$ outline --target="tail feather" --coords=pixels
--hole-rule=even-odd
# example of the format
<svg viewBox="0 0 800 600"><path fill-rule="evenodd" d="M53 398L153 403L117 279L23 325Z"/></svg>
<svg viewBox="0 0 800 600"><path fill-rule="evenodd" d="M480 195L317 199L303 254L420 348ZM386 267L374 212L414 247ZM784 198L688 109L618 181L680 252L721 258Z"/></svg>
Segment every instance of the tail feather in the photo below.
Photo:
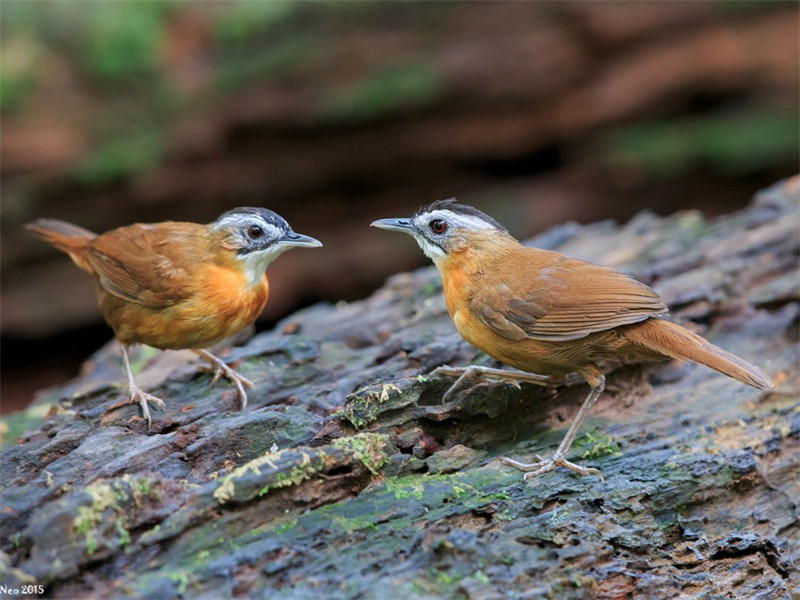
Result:
<svg viewBox="0 0 800 600"><path fill-rule="evenodd" d="M759 369L738 357L714 345L683 327L662 319L652 318L630 329L627 336L629 340L649 350L680 360L689 359L702 364L755 388L765 390L773 387L773 381Z"/></svg>
<svg viewBox="0 0 800 600"><path fill-rule="evenodd" d="M97 234L78 226L63 221L52 219L39 219L24 226L37 237L69 255L75 264L85 271L92 272L92 268L88 261L88 245L90 241L96 238Z"/></svg>

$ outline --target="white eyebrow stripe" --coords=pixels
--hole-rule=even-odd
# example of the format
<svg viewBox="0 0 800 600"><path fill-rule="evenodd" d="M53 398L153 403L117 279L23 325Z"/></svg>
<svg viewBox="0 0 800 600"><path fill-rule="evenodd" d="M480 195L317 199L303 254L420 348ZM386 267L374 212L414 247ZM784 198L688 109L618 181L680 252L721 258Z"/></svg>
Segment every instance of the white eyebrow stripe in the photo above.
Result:
<svg viewBox="0 0 800 600"><path fill-rule="evenodd" d="M267 226L268 224L261 218L256 215L251 215L238 214L234 215L230 215L216 222L216 228L221 229L232 225L238 227L249 223L261 226Z"/></svg>
<svg viewBox="0 0 800 600"><path fill-rule="evenodd" d="M459 214L449 210L438 209L418 216L417 218L420 222L419 225L424 226L432 220L438 218L444 220L455 227L460 227L470 230L494 230L495 226L475 216L469 215Z"/></svg>
<svg viewBox="0 0 800 600"><path fill-rule="evenodd" d="M250 225L256 225L262 228L267 236L273 238L277 238L283 235L283 231L279 227L272 223L267 221L258 215L252 214L237 214L230 215L216 222L214 228L218 230L225 229L231 227L238 229Z"/></svg>

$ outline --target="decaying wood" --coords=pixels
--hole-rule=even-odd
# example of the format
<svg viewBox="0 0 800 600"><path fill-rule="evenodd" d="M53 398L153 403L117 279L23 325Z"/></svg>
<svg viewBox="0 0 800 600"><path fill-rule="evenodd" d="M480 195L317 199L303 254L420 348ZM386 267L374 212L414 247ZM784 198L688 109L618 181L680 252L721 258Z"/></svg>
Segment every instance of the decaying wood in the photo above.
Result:
<svg viewBox="0 0 800 600"><path fill-rule="evenodd" d="M135 407L122 404L122 371L112 345L92 356L80 377L60 388L43 391L34 405L5 424L9 447L2 453L2 583L42 583L51 598L208 596L385 598L392 597L675 597L787 598L800 593L800 506L800 404L798 400L798 178L764 191L742 212L710 222L690 211L664 219L643 213L627 224L564 225L532 240L534 244L623 269L653 286L673 309L673 315L723 347L760 366L777 381L776 389L763 394L697 365L609 366L608 389L585 425L570 456L605 472L605 481L560 469L528 482L495 459L502 455L528 460L554 448L587 391L581 383L556 390L481 384L443 405L440 397L451 381L428 373L441 364L493 363L460 339L446 314L439 277L432 268L395 276L369 299L346 305L317 305L290 316L273 331L258 335L228 355L256 385L245 413L235 411L236 401L228 386L208 387L210 376L175 352L142 361L141 384L152 386L168 404L148 432Z"/></svg>

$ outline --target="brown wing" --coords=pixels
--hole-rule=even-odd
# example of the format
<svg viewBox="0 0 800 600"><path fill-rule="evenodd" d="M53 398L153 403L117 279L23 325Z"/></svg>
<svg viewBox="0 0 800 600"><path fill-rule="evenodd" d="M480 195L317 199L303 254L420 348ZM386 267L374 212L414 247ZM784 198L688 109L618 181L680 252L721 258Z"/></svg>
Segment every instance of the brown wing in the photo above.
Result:
<svg viewBox="0 0 800 600"><path fill-rule="evenodd" d="M88 260L98 275L100 284L106 291L125 300L156 308L172 305L189 295L190 285L188 268L199 259L197 249L191 246L200 242L204 249L202 238L192 234L195 228L204 228L202 225L169 222L152 225L137 224L117 229L102 235L92 241L89 247ZM202 234L202 229L194 233Z"/></svg>
<svg viewBox="0 0 800 600"><path fill-rule="evenodd" d="M647 286L618 271L542 250L527 249L510 259L504 267L484 275L486 281L472 294L471 309L496 333L508 339L517 340L528 338L553 341L562 341L579 339L592 333L642 321L650 317L666 313L668 309L657 294ZM520 278L512 282L503 279L503 274L518 273Z"/></svg>

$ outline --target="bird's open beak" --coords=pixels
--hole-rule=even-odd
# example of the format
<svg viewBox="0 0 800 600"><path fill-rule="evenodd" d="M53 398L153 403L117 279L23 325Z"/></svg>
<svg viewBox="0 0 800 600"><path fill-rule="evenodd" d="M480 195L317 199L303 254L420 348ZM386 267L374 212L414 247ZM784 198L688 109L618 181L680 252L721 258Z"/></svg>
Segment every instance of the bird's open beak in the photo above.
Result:
<svg viewBox="0 0 800 600"><path fill-rule="evenodd" d="M412 234L415 230L411 219L390 218L388 219L383 219L377 220L371 223L371 226L387 230L392 230Z"/></svg>
<svg viewBox="0 0 800 600"><path fill-rule="evenodd" d="M311 248L316 247L322 247L322 243L316 239L311 237L293 232L288 232L280 241L281 245L285 247L307 247Z"/></svg>

